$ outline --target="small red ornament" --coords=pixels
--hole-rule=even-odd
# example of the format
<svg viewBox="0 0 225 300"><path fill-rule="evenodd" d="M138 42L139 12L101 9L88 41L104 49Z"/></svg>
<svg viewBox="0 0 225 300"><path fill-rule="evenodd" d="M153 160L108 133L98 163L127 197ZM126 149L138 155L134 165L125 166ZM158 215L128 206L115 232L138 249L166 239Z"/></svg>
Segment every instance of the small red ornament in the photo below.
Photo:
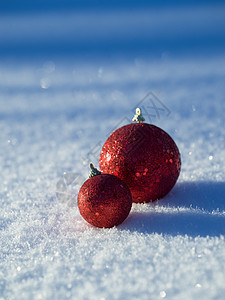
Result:
<svg viewBox="0 0 225 300"><path fill-rule="evenodd" d="M78 196L78 206L81 216L89 223L97 227L111 228L112 227L121 224L127 217L131 209L132 203L132 199L130 191L126 184L122 180L117 177L113 175L106 174L102 174L94 168L92 164L91 165L90 179L86 180L80 189Z"/></svg>
<svg viewBox="0 0 225 300"><path fill-rule="evenodd" d="M139 203L152 201L164 197L174 186L179 176L181 165L180 153L173 139L163 130L156 126L141 122L144 120L140 109L136 109L136 114L133 120L138 122L121 127L113 132L106 141L101 151L99 162L100 170L105 173L116 175L126 183L131 191L133 202Z"/></svg>

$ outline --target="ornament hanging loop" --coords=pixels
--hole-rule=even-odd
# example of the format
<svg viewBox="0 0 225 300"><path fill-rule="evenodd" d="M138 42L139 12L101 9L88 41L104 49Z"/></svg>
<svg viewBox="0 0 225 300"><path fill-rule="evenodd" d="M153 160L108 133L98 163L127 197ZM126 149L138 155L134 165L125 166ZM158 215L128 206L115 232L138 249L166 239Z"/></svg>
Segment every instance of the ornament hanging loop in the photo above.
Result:
<svg viewBox="0 0 225 300"><path fill-rule="evenodd" d="M140 108L136 108L136 112L132 120L132 121L136 121L138 123L143 123L144 120L145 122L144 116L143 118L142 112Z"/></svg>
<svg viewBox="0 0 225 300"><path fill-rule="evenodd" d="M89 178L93 177L97 175L100 175L102 173L96 169L98 168L94 168L94 165L91 163L90 162L90 167Z"/></svg>

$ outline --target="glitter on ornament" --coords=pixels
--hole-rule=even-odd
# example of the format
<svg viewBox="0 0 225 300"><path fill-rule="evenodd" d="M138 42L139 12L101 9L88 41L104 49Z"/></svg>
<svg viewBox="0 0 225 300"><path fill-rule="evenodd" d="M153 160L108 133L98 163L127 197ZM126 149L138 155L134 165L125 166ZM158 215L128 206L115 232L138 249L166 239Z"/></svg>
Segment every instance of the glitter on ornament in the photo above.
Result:
<svg viewBox="0 0 225 300"><path fill-rule="evenodd" d="M101 174L91 163L90 166L91 170L89 179L85 181L80 190L78 196L78 206L81 216L89 223L97 227L111 228L120 224L127 218L131 209L132 203L132 199L130 191L126 184L122 180L117 177L113 175L107 174Z"/></svg>
<svg viewBox="0 0 225 300"><path fill-rule="evenodd" d="M106 141L101 151L99 161L100 171L117 176L127 184L131 191L133 202L139 203L152 201L164 197L174 186L179 176L181 165L180 153L174 141L165 131L154 125L144 123L140 109L136 109L136 114L133 119L139 123L129 124L119 128L112 133Z"/></svg>

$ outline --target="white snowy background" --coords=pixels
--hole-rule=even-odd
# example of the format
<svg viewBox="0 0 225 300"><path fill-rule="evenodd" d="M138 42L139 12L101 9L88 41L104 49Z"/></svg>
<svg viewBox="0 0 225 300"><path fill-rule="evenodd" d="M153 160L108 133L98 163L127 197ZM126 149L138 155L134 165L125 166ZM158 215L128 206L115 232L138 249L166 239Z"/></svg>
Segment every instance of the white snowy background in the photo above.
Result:
<svg viewBox="0 0 225 300"><path fill-rule="evenodd" d="M57 0L55 9L52 9L50 0L33 6L27 0L22 0L20 7L11 0L0 6L0 192L1 199L0 230L0 299L171 299L224 299L225 291L225 119L225 4L221 1L189 2L181 4L173 1L167 6L144 1L135 1L96 6L98 2L65 2L67 7ZM81 217L77 208L76 197L79 188L88 176L88 162L98 163L98 152L112 130L130 122L137 104L144 110L146 121L162 128L171 135L180 149L182 160L182 170L177 184L165 198L151 204L135 204L127 220L119 226L111 229L97 229L86 223Z"/></svg>

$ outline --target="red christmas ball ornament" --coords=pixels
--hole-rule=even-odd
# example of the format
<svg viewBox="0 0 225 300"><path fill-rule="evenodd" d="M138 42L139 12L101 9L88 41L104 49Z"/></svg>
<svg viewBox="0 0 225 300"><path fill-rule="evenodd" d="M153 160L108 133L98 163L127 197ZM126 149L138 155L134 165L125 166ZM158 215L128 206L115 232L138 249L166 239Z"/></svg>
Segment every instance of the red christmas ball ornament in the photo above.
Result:
<svg viewBox="0 0 225 300"><path fill-rule="evenodd" d="M113 175L107 174L103 174L93 167L92 163L90 166L91 167L90 178L86 181L84 183L80 189L78 196L78 206L81 216L89 223L97 227L106 228L110 228L118 225L122 223L127 217L131 209L132 203L132 199L130 191L126 184L122 180L117 177Z"/></svg>
<svg viewBox="0 0 225 300"><path fill-rule="evenodd" d="M142 115L141 111L138 107L133 120L139 123L133 123L122 127L114 131L105 142L100 154L99 165L102 172L118 176L121 179L127 184L131 192L133 202L138 203L154 201L163 197L172 189L176 182L180 173L181 161L179 150L172 138L163 130L156 126L147 123L143 123L144 119Z"/></svg>

